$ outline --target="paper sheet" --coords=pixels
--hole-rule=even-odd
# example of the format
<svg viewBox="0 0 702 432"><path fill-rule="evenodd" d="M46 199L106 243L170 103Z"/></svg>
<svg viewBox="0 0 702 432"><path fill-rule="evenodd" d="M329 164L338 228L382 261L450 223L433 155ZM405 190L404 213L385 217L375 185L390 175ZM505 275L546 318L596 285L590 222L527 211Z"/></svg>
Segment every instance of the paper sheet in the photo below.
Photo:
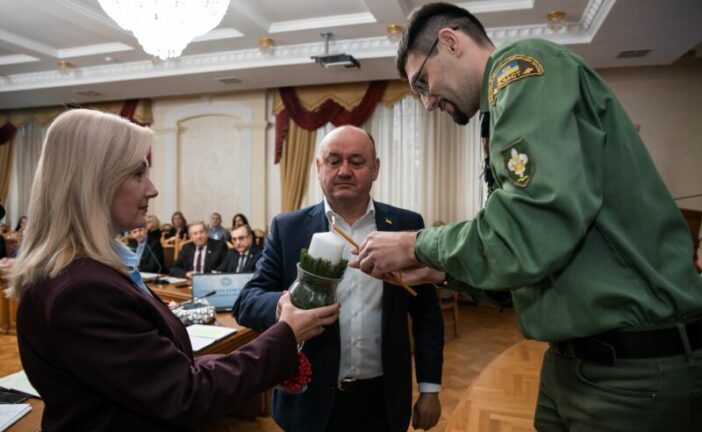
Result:
<svg viewBox="0 0 702 432"><path fill-rule="evenodd" d="M31 406L28 404L0 404L0 431L4 431L16 422L30 411L31 411Z"/></svg>
<svg viewBox="0 0 702 432"><path fill-rule="evenodd" d="M33 396L39 398L41 398L39 394L29 381L24 371L23 370L16 373L0 378L0 387L7 389L19 391Z"/></svg>
<svg viewBox="0 0 702 432"><path fill-rule="evenodd" d="M186 327L190 340L194 352L198 351L236 332L235 328L211 325L194 324Z"/></svg>

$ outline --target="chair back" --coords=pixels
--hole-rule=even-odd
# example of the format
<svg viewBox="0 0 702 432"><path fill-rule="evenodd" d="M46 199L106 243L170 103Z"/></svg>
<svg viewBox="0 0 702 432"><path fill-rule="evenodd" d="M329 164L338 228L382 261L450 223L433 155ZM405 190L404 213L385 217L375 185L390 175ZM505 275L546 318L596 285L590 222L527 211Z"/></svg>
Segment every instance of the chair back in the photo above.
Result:
<svg viewBox="0 0 702 432"><path fill-rule="evenodd" d="M454 336L457 337L459 336L459 329L458 331L459 324L458 293L448 290L441 288L437 288L437 297L438 295L441 310L448 310L452 312L453 320L453 324Z"/></svg>
<svg viewBox="0 0 702 432"><path fill-rule="evenodd" d="M172 265L175 260L176 256L176 250L175 245L169 244L165 244L167 245L162 244L162 246L164 257L164 267L163 272L168 274L168 270Z"/></svg>
<svg viewBox="0 0 702 432"><path fill-rule="evenodd" d="M185 246L187 244L193 242L189 239L179 239L176 245L176 260L178 256L184 245Z"/></svg>
<svg viewBox="0 0 702 432"><path fill-rule="evenodd" d="M264 230L260 229L255 229L253 230L254 236L254 244L257 246L261 249L263 249L267 235L267 234Z"/></svg>

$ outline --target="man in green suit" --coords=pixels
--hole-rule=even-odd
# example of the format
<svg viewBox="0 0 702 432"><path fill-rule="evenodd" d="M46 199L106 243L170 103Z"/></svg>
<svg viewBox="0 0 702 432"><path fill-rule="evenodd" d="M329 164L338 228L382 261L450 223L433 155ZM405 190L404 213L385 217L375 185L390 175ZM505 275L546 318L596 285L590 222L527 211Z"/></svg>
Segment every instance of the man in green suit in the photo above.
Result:
<svg viewBox="0 0 702 432"><path fill-rule="evenodd" d="M491 196L474 220L424 230L419 233L372 233L361 247L355 266L380 279L390 272L402 271L407 280L441 282L489 290L510 289L519 322L525 337L550 342L543 364L535 424L540 431L632 431L637 430L702 431L702 279L693 271L691 238L682 216L658 174L630 119L600 76L579 57L563 47L543 40L523 40L495 48L478 20L467 11L451 4L426 4L413 17L398 49L397 68L429 109L442 109L463 125L480 110L489 161L486 179L494 179Z"/></svg>

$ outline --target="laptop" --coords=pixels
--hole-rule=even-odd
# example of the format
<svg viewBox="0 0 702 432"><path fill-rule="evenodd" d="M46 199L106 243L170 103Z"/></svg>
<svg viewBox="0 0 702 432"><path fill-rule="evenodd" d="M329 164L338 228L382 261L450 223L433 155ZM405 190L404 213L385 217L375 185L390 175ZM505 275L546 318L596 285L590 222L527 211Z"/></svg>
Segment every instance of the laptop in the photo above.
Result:
<svg viewBox="0 0 702 432"><path fill-rule="evenodd" d="M216 312L220 312L231 311L235 302L241 291L247 283L253 276L253 273L243 273L239 274L195 274L192 278L192 293L193 299L206 298L209 304L215 307Z"/></svg>

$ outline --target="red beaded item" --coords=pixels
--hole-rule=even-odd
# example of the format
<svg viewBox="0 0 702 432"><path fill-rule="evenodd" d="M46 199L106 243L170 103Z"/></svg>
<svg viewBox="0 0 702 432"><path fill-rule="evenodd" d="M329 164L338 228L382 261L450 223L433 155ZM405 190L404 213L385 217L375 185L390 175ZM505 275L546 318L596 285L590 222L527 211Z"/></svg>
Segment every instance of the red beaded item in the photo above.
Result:
<svg viewBox="0 0 702 432"><path fill-rule="evenodd" d="M299 363L298 376L285 380L281 385L284 389L291 393L303 392L307 385L307 384L311 382L312 368L308 358L302 351L298 351L298 359Z"/></svg>

